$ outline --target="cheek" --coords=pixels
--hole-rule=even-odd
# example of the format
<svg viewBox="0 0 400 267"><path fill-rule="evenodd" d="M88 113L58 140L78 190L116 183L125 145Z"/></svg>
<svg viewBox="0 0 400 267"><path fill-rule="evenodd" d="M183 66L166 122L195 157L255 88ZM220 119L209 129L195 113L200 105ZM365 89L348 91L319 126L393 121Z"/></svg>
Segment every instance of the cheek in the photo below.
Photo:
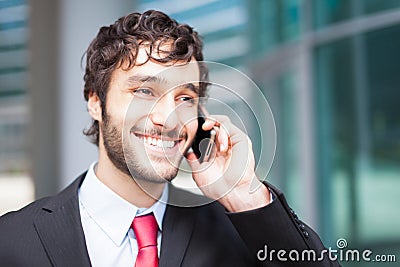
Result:
<svg viewBox="0 0 400 267"><path fill-rule="evenodd" d="M149 100L145 100L141 99L138 97L133 97L130 101L128 105L128 107L125 112L125 116L128 121L135 121L140 118L147 118L154 110L155 101Z"/></svg>
<svg viewBox="0 0 400 267"><path fill-rule="evenodd" d="M125 112L125 108L118 102L113 99L107 99L106 106L106 114L110 117L112 117L113 121L119 125L124 119Z"/></svg>
<svg viewBox="0 0 400 267"><path fill-rule="evenodd" d="M195 110L182 110L178 112L179 119L183 128L185 128L186 133L188 136L188 138L193 138L195 135L197 131L198 126L197 109Z"/></svg>
<svg viewBox="0 0 400 267"><path fill-rule="evenodd" d="M105 117L106 115L106 119L108 122L108 124L113 124L111 125L116 126L120 127L123 123L123 119L124 119L122 115L118 110L112 109L111 109L107 107Z"/></svg>

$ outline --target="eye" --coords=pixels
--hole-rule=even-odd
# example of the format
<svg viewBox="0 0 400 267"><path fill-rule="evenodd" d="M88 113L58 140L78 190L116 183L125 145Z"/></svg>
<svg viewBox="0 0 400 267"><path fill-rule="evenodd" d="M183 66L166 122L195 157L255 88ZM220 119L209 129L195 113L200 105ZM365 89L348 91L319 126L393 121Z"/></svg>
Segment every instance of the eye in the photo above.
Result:
<svg viewBox="0 0 400 267"><path fill-rule="evenodd" d="M133 94L136 94L148 96L152 96L154 95L151 89L147 88L139 88L134 90L133 89Z"/></svg>
<svg viewBox="0 0 400 267"><path fill-rule="evenodd" d="M189 101L193 100L193 98L188 96L182 96L184 97L180 97L179 100L183 101L187 102L185 101Z"/></svg>
<svg viewBox="0 0 400 267"><path fill-rule="evenodd" d="M196 102L196 98L194 98L190 96L182 96L177 99L182 102L186 102L191 104L195 104Z"/></svg>

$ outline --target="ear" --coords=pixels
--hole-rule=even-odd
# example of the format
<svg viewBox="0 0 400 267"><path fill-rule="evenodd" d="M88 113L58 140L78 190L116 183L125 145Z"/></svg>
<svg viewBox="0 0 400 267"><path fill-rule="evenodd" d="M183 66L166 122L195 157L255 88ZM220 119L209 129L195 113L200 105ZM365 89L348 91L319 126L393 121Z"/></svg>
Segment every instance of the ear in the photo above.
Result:
<svg viewBox="0 0 400 267"><path fill-rule="evenodd" d="M94 93L89 96L88 102L87 104L89 113L93 119L94 120L96 120L100 122L102 121L102 113L101 102L97 94Z"/></svg>

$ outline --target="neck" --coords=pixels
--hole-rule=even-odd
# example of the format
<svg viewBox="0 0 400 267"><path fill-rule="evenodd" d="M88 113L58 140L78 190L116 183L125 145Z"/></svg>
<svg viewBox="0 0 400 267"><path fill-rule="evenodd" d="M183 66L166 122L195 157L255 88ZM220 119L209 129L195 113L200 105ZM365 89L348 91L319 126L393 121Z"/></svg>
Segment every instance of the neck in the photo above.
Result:
<svg viewBox="0 0 400 267"><path fill-rule="evenodd" d="M124 173L115 167L108 157L109 156L105 153L99 153L99 158L97 166L95 170L96 175L100 181L121 197L130 203L140 208L149 208L161 197L165 184L161 184L153 183L148 182L139 186L134 179L130 176ZM146 191L142 189L145 185Z"/></svg>

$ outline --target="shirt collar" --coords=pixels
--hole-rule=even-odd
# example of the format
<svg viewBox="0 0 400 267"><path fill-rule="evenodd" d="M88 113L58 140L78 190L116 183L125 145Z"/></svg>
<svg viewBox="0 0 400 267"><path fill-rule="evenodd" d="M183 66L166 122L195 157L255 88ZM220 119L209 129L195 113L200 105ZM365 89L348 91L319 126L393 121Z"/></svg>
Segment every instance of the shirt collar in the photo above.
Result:
<svg viewBox="0 0 400 267"><path fill-rule="evenodd" d="M129 230L132 222L136 215L144 215L153 212L160 230L162 230L162 223L166 208L166 204L168 197L168 183L164 188L161 198L149 208L139 208L125 200L118 195L99 180L96 175L94 169L96 162L92 163L78 192L79 201L89 215L102 230L117 246L121 245Z"/></svg>

